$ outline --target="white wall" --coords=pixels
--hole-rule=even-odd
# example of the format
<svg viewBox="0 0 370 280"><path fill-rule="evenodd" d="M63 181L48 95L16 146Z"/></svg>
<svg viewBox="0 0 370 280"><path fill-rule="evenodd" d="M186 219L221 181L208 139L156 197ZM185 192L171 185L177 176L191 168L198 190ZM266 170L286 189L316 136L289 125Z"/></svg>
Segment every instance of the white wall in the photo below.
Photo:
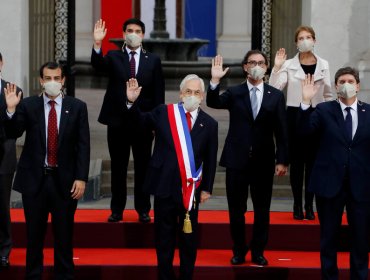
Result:
<svg viewBox="0 0 370 280"><path fill-rule="evenodd" d="M94 24L97 19L94 19L94 1L88 0L77 0L76 3L76 35L75 52L76 60L85 60L89 61L91 54L91 50L93 42L92 36Z"/></svg>
<svg viewBox="0 0 370 280"><path fill-rule="evenodd" d="M144 22L146 29L145 39L150 37L150 32L153 31L154 8L155 0L141 0L141 20ZM166 3L166 29L168 33L169 31L170 38L176 38L176 0L167 0Z"/></svg>
<svg viewBox="0 0 370 280"><path fill-rule="evenodd" d="M28 1L20 0L1 0L0 13L0 51L2 54L4 63L2 73L3 78L9 81L15 83L22 88L25 95L28 96L28 88L29 56L28 15Z"/></svg>

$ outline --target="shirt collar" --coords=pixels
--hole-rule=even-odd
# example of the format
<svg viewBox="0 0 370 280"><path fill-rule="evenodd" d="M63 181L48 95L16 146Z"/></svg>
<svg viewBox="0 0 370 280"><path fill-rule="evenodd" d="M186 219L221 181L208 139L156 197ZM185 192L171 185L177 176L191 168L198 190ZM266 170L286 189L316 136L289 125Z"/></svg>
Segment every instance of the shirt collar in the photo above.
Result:
<svg viewBox="0 0 370 280"><path fill-rule="evenodd" d="M357 97L354 103L353 101L353 104L350 106L348 106L345 104L339 99L338 100L341 107L342 112L343 110L344 112L345 108L350 107L356 112L357 112L357 108L358 102Z"/></svg>
<svg viewBox="0 0 370 280"><path fill-rule="evenodd" d="M255 86L251 84L248 80L247 78L247 83L249 91L251 91L252 88L255 87L262 93L263 93L264 86L264 82L262 82Z"/></svg>
<svg viewBox="0 0 370 280"><path fill-rule="evenodd" d="M137 54L140 54L141 50L141 47L140 47L135 50L133 50L129 49L127 46L125 47L128 54L130 54L131 51L133 51Z"/></svg>
<svg viewBox="0 0 370 280"><path fill-rule="evenodd" d="M199 107L198 109L191 112L190 113L193 120L196 118L200 109ZM186 115L187 111L188 112L185 108L186 107L183 107Z"/></svg>
<svg viewBox="0 0 370 280"><path fill-rule="evenodd" d="M53 101L57 102L56 103L56 104L61 105L62 101L62 94L59 94ZM45 95L47 94L43 94L43 96L44 104L48 104L49 101L53 99L50 99L50 98Z"/></svg>

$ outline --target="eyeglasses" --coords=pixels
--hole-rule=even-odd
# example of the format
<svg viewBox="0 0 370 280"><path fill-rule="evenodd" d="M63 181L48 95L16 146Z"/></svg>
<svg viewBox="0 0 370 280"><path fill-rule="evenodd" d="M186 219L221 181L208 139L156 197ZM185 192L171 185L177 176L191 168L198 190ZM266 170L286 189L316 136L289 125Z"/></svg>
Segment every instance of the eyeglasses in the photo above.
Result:
<svg viewBox="0 0 370 280"><path fill-rule="evenodd" d="M264 66L266 64L265 61L257 61L259 62L255 61L248 61L247 64L254 66L258 65L259 66Z"/></svg>
<svg viewBox="0 0 370 280"><path fill-rule="evenodd" d="M200 96L202 92L200 90L196 90L184 89L186 90L182 93L186 96L192 96L190 95Z"/></svg>

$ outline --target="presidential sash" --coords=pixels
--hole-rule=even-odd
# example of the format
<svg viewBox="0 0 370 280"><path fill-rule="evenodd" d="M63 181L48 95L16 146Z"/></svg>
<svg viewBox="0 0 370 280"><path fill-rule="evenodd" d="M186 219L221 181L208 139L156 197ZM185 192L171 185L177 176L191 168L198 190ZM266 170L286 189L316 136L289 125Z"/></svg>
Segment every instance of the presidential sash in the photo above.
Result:
<svg viewBox="0 0 370 280"><path fill-rule="evenodd" d="M190 133L187 123L185 112L181 103L177 104L171 104L167 105L168 116L170 127L178 162L182 185L183 204L187 212L187 220L189 220L189 211L193 208L194 197L196 188L200 185L202 173L202 165L197 171L195 165L194 155Z"/></svg>

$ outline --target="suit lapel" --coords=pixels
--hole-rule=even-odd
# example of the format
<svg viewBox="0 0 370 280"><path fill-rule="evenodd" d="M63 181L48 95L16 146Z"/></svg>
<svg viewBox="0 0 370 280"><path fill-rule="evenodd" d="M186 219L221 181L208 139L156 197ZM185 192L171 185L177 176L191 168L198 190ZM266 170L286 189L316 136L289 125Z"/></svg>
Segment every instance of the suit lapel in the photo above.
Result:
<svg viewBox="0 0 370 280"><path fill-rule="evenodd" d="M204 119L205 121L205 113L200 109L196 120L194 124L190 134L191 134L192 139L198 135L204 130L205 124Z"/></svg>
<svg viewBox="0 0 370 280"><path fill-rule="evenodd" d="M69 116L71 109L71 100L69 97L65 96L62 101L62 105L60 119L58 137L58 149L60 145L60 144L63 137L66 126L68 122Z"/></svg>
<svg viewBox="0 0 370 280"><path fill-rule="evenodd" d="M45 119L45 109L43 95L40 95L38 105L38 109L37 107L36 112L39 112L38 116L38 120L40 129L42 147L46 148L46 127L45 122L46 124L47 119Z"/></svg>
<svg viewBox="0 0 370 280"><path fill-rule="evenodd" d="M339 101L334 103L336 105L334 110L333 111L334 115L334 119L335 119L343 135L343 140L344 138L346 142L351 142L352 140L353 139L348 139L347 131L343 114Z"/></svg>
<svg viewBox="0 0 370 280"><path fill-rule="evenodd" d="M246 82L242 85L245 87L241 90L240 94L244 95L243 96L243 100L245 104L247 111L246 109L246 114L249 121L252 122L254 121L253 116L253 115L250 98L250 93L247 82Z"/></svg>
<svg viewBox="0 0 370 280"><path fill-rule="evenodd" d="M149 60L148 57L148 55L142 51L141 50L140 56L139 65L136 77L138 80L141 77L144 70L144 69L148 69L147 65Z"/></svg>
<svg viewBox="0 0 370 280"><path fill-rule="evenodd" d="M362 103L360 102L358 102L357 105L358 123L358 125L355 134L353 138L353 142L357 141L358 138L360 134L363 129L366 117L366 111Z"/></svg>
<svg viewBox="0 0 370 280"><path fill-rule="evenodd" d="M125 48L123 52L121 52L121 56L120 57L123 63L125 76L125 80L128 80L130 76L130 70L129 59L129 55L126 50Z"/></svg>

